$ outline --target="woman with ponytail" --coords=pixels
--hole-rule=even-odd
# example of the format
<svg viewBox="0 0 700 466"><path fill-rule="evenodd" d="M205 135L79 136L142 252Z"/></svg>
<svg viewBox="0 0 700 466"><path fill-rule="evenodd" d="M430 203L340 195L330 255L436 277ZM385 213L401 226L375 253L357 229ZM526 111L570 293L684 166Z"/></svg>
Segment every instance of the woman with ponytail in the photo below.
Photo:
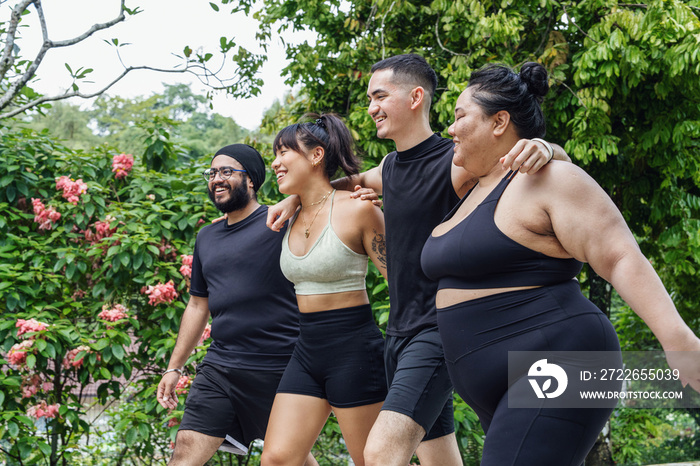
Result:
<svg viewBox="0 0 700 466"><path fill-rule="evenodd" d="M454 123L448 130L455 143L453 163L478 176L478 183L430 235L422 251L421 264L426 275L439 283L436 298L439 331L449 372L456 391L476 412L486 433L481 466L528 465L581 465L618 400L614 397L589 405L581 396L581 390L606 388L596 393L619 393L621 382L597 380L585 382L579 374L582 369L601 375L601 369L621 368L621 354L616 332L604 314L582 295L576 278L584 262L615 287L621 297L646 322L662 344L669 365L679 373L681 381L700 391L700 341L683 321L653 267L642 254L625 221L611 199L591 177L573 164L553 161L534 174L503 173L499 160L522 138L542 138L545 134L545 122L540 105L549 88L546 69L537 63L525 63L518 75L505 66L489 66L472 74L469 85L457 100Z"/></svg>
<svg viewBox="0 0 700 466"><path fill-rule="evenodd" d="M360 162L355 155L350 131L338 116L331 114L311 115L312 121L292 125L280 131L273 144L276 157L272 165L281 193L299 196L301 208L290 221L283 242L280 263L283 273L295 286L300 314L300 335L290 362L280 382L270 417L261 461L263 466L302 465L331 412L335 414L354 465L364 465L363 452L368 434L378 414L387 391L383 360L383 337L374 320L364 283L369 258L386 278L386 267L383 213L374 203L352 200L350 192L333 190L331 180L338 170L349 176L359 174Z"/></svg>

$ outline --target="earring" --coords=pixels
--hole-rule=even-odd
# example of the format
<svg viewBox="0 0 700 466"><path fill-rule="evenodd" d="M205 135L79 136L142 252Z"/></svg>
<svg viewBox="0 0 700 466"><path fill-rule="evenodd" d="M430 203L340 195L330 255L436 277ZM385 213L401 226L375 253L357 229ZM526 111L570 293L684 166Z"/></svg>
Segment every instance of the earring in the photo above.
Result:
<svg viewBox="0 0 700 466"><path fill-rule="evenodd" d="M315 167L319 166L320 162L318 161L314 161L312 164L313 167Z"/></svg>

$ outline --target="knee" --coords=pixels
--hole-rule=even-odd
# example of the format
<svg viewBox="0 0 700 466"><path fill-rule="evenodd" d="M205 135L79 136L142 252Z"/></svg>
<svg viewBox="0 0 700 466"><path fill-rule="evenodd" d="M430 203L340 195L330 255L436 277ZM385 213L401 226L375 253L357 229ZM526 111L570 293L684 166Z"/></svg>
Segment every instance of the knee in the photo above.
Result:
<svg viewBox="0 0 700 466"><path fill-rule="evenodd" d="M373 441L371 436L367 441L364 451L363 455L364 461L365 466L380 466L384 464L382 455L385 449L377 441Z"/></svg>
<svg viewBox="0 0 700 466"><path fill-rule="evenodd" d="M290 455L285 455L282 451L278 450L271 449L263 447L263 451L261 457L261 466L285 466L294 464L290 460Z"/></svg>

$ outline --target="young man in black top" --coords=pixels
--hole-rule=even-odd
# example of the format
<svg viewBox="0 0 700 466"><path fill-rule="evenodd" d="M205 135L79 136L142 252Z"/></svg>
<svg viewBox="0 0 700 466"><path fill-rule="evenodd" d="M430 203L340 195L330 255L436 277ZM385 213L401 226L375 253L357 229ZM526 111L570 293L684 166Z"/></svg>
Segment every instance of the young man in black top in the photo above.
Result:
<svg viewBox="0 0 700 466"><path fill-rule="evenodd" d="M394 140L397 150L387 155L378 166L354 177L337 180L332 184L338 189L370 188L383 196L386 232L390 310L385 351L385 361L389 393L371 432L365 450L365 466L406 466L415 452L424 466L449 466L462 464L454 432L452 389L437 328L435 300L438 285L424 276L420 264L420 256L423 245L431 232L475 183L472 175L452 164L454 142L434 134L429 125L429 112L437 81L435 73L421 56L409 54L391 57L374 65L368 90L369 112L376 124L378 138ZM537 171L554 156L568 161L568 156L556 145L554 155L548 143L521 139L503 161L503 165L522 172ZM289 199L268 210L268 226L278 230L297 207L296 199ZM372 196L367 190L359 189L354 196Z"/></svg>
<svg viewBox="0 0 700 466"><path fill-rule="evenodd" d="M281 273L279 259L283 234L274 232L266 227L267 207L257 203L256 192L265 179L264 161L256 150L244 144L235 144L219 149L205 175L208 183L209 196L219 210L227 215L227 219L205 227L198 234L194 249L189 303L183 314L175 348L157 391L157 399L165 409L174 409L178 403L175 389L185 363L201 336L211 313L212 319L211 336L213 340L190 389L170 465L201 465L208 461L226 439L225 449L242 454L246 454L251 441L264 436L277 386L292 353L298 334L298 312L293 286ZM318 465L310 454L306 465Z"/></svg>

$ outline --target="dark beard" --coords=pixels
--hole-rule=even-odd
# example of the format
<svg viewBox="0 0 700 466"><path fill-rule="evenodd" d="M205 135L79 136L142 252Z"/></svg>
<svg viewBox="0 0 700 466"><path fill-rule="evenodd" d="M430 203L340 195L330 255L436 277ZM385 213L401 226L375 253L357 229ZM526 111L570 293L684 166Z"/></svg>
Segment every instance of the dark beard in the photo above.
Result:
<svg viewBox="0 0 700 466"><path fill-rule="evenodd" d="M235 187L231 189L230 185L226 184L231 190L229 200L221 203L215 201L214 192L208 187L208 194L210 199L218 210L223 213L230 213L245 208L251 200L251 196L248 192L246 179L245 179Z"/></svg>

